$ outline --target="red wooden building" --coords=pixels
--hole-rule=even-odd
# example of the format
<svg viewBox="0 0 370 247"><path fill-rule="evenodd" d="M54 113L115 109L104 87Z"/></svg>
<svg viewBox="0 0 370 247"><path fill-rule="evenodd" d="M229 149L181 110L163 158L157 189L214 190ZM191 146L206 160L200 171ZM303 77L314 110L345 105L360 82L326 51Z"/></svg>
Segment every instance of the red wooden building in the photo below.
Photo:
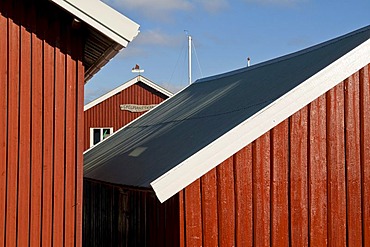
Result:
<svg viewBox="0 0 370 247"><path fill-rule="evenodd" d="M93 101L84 106L84 150L88 149L122 127L157 105L172 95L172 93L163 88L141 75L139 75Z"/></svg>
<svg viewBox="0 0 370 247"><path fill-rule="evenodd" d="M108 61L137 35L139 26L101 2L93 0L72 1L68 0L1 0L0 5L0 105L0 154L0 246L82 246L82 213L83 113L84 83L90 78Z"/></svg>
<svg viewBox="0 0 370 247"><path fill-rule="evenodd" d="M149 229L159 235L166 233L175 237L179 246L370 246L370 25L354 32L286 56L224 74L199 80L140 118L126 126L105 141L84 154L84 176L90 179L126 186L139 194L141 188L156 195L166 208L166 223ZM155 222L153 215L144 212L133 219L137 222ZM133 203L143 201L132 198ZM148 240L147 245L156 245Z"/></svg>

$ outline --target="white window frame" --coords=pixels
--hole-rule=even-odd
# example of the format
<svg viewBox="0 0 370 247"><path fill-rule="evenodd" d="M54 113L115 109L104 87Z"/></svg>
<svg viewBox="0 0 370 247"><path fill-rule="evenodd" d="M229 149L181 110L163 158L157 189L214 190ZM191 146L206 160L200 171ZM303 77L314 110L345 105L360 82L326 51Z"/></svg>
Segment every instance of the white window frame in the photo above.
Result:
<svg viewBox="0 0 370 247"><path fill-rule="evenodd" d="M90 147L91 147L97 144L94 144L94 130L98 129L99 131L100 129L100 141L98 143L105 139L106 138L113 133L113 127L94 127L90 128ZM110 134L104 137L103 134L104 134L103 131L104 129L108 129L110 130Z"/></svg>

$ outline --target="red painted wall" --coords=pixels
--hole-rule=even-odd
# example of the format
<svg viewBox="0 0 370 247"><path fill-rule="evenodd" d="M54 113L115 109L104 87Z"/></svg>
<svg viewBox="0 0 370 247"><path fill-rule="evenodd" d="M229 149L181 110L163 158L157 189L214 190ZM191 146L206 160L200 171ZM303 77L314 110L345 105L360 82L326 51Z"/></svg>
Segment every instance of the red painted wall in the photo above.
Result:
<svg viewBox="0 0 370 247"><path fill-rule="evenodd" d="M368 65L302 109L206 174L179 193L180 223L180 246L342 246L370 246L370 66Z"/></svg>
<svg viewBox="0 0 370 247"><path fill-rule="evenodd" d="M85 123L84 124L84 150L90 149L90 128L98 127L113 127L113 132L119 129L146 112L133 113L128 111L123 111L119 108L121 104L132 104L145 105L158 104L169 97L157 91L141 82L138 82L133 85L118 93L84 112Z"/></svg>
<svg viewBox="0 0 370 247"><path fill-rule="evenodd" d="M82 246L82 186L83 144L82 140L83 130L83 99L84 69L82 64L83 32L71 30L71 18L49 1L37 1L8 0L0 2L0 132L0 246Z"/></svg>

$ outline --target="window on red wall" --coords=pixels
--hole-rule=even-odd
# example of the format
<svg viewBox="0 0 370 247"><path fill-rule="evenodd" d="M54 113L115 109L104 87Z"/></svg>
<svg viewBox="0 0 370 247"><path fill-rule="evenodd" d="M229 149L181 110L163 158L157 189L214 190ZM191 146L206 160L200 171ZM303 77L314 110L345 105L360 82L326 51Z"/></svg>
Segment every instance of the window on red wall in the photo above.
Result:
<svg viewBox="0 0 370 247"><path fill-rule="evenodd" d="M102 128L90 128L90 147L94 146L95 145L106 138L111 134L113 133L113 127L104 127Z"/></svg>

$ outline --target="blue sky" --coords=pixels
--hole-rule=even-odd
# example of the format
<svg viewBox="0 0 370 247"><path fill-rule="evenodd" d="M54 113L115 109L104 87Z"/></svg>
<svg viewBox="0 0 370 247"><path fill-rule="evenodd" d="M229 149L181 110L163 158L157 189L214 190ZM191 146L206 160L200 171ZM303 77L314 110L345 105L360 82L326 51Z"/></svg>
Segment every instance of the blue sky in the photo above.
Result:
<svg viewBox="0 0 370 247"><path fill-rule="evenodd" d="M137 64L146 71L142 74L149 79L173 92L177 91L187 86L187 37L184 29L192 36L195 49L192 54L193 58L192 74L193 80L245 67L247 63L246 58L250 56L252 65L305 48L352 31L370 24L370 0L336 1L328 0L198 0L102 0L107 4L134 21L140 24L140 34L124 49L94 76L85 86L85 103L90 101L131 79L137 75L132 73L131 69Z"/></svg>

